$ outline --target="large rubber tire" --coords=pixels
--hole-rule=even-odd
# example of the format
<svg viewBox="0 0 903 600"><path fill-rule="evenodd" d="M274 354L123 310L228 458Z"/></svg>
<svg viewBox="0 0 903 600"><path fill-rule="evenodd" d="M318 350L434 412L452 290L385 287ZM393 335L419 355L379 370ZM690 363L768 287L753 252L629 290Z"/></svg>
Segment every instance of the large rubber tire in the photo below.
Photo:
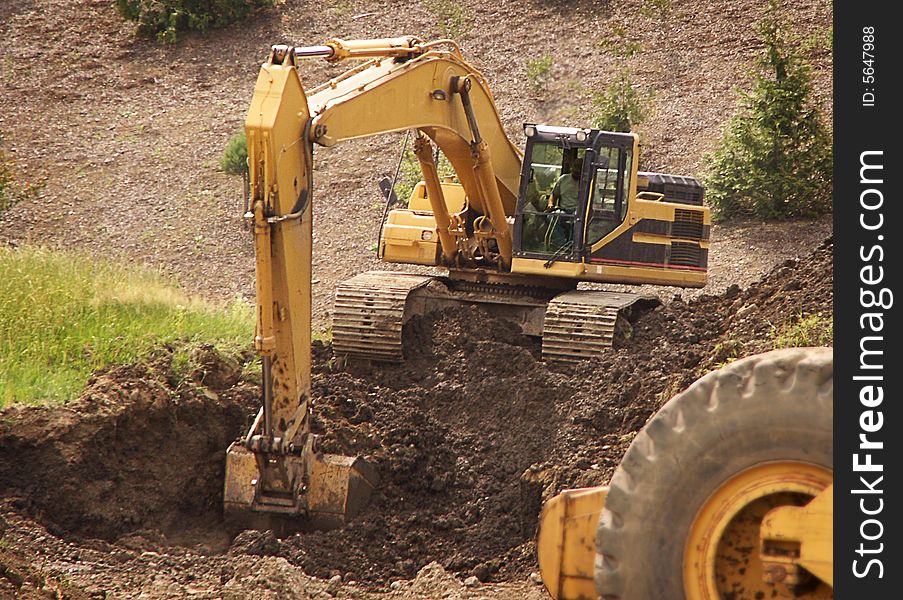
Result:
<svg viewBox="0 0 903 600"><path fill-rule="evenodd" d="M683 563L687 540L699 510L723 483L754 466L780 461L808 463L830 471L832 465L833 387L833 352L829 347L779 350L746 358L705 376L670 401L639 432L614 475L597 530L595 574L597 592L605 600L685 599Z"/></svg>

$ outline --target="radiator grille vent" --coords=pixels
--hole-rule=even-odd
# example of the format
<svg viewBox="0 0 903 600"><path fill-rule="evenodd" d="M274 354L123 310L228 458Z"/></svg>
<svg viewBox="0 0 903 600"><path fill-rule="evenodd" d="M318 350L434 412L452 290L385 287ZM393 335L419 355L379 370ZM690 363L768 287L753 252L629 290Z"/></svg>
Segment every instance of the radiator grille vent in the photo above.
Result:
<svg viewBox="0 0 903 600"><path fill-rule="evenodd" d="M675 220L672 226L672 236L679 238L699 240L704 239L703 215L701 211L693 211L678 209L675 212Z"/></svg>
<svg viewBox="0 0 903 600"><path fill-rule="evenodd" d="M700 266L701 258L701 248L696 244L677 242L672 242L670 253L670 264L682 266Z"/></svg>

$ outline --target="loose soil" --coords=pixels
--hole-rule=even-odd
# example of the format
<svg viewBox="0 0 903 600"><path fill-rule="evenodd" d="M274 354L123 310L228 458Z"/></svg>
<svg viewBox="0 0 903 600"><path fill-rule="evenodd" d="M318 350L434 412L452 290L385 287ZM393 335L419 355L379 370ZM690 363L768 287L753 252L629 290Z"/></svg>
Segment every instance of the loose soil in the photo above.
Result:
<svg viewBox="0 0 903 600"><path fill-rule="evenodd" d="M220 520L224 448L242 431L256 406L257 388L242 382L221 390L191 383L174 386L164 350L152 365L115 368L95 376L79 400L64 407L12 407L0 413L0 486L3 491L5 538L22 553L38 549L26 540L29 530L66 548L62 555L45 555L44 575L125 594L136 580L115 575L153 559L188 574L168 581L164 596L191 588L195 570L224 569L229 575L217 585L204 573L199 594L216 595L263 558L283 560L268 563L324 581L337 577L361 594L399 591L402 580L415 581L423 567L473 583L525 582L536 569L533 541L541 502L564 488L605 484L637 431L664 401L728 357L771 349L773 326L798 321L798 315L831 315L833 246L829 239L808 256L779 264L756 286L667 303L637 318L630 343L594 361L564 368L539 362L537 345L511 325L473 307L448 310L414 320L406 332L409 360L401 365L351 365L338 370L327 345L314 344L314 426L326 451L365 456L384 478L373 502L356 520L338 531L301 533L280 539L271 532L244 531L233 538ZM80 569L82 551L102 552L121 565ZM744 339L741 349L729 342Z"/></svg>
<svg viewBox="0 0 903 600"><path fill-rule="evenodd" d="M706 371L737 356L766 350L781 327L814 313L828 318L833 306L831 220L714 226L708 287L696 292L654 288L665 304L637 318L630 343L591 363L565 368L541 363L535 342L478 309L457 309L414 320L406 331L408 362L398 366L335 365L328 345L314 345L314 424L327 450L366 456L384 480L370 507L345 529L278 538L270 533L229 531L220 518L225 448L248 426L260 391L209 354L205 370L186 380L172 374L170 349L162 348L146 364L115 367L93 375L80 398L62 407L13 407L0 411L0 598L492 598L549 598L537 582L533 538L541 502L564 488L606 483L637 430L662 403ZM282 2L247 22L206 36L186 35L176 46L136 40L109 0L0 1L0 143L25 178L47 180L42 194L0 216L0 242L12 245L38 243L164 271L192 292L216 301L253 296L253 251L241 221L240 184L216 169L225 142L241 125L259 65L271 43L317 44L334 36L349 39L414 34L433 39L451 32L492 86L506 130L518 145L524 120L583 126L592 117L591 100L627 66L654 109L640 129L643 169L697 175L737 102L736 87L749 84L751 60L760 47L752 25L766 3L758 0L689 1L671 4L667 16L652 14L643 0L543 2L468 0L462 3L379 0L339 2L314 10L310 3ZM382 208L374 182L396 170L399 136L383 136L317 152L313 319L326 330L335 283L380 265L371 250ZM815 101L831 121L831 54L823 43L831 22L830 3L792 0L782 4L813 68ZM313 86L341 69L313 60L302 65L302 79ZM544 56L553 57L552 71L536 86L527 78L527 61ZM640 51L626 59L609 50L623 30Z"/></svg>

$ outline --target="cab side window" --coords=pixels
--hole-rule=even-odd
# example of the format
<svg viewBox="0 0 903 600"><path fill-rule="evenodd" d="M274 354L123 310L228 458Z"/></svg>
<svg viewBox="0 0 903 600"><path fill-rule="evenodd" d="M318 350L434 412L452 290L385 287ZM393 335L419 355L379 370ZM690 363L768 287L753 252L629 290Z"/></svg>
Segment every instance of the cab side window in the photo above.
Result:
<svg viewBox="0 0 903 600"><path fill-rule="evenodd" d="M628 175L630 171L631 159L631 152L620 148L604 148L599 154L594 164L593 179L591 186L592 197L589 208L586 243L591 246L599 241L618 226L626 216L629 187Z"/></svg>

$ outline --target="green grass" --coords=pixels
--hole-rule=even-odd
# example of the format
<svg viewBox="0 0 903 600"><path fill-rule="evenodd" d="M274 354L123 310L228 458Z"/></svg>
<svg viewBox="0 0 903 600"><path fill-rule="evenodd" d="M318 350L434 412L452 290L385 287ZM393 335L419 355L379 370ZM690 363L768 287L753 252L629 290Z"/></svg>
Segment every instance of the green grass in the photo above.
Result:
<svg viewBox="0 0 903 600"><path fill-rule="evenodd" d="M92 371L109 365L135 362L150 355L153 349L164 343L180 344L212 343L224 351L237 351L248 346L253 334L253 309L238 300L227 306L218 306L188 296L159 275L148 271L131 270L92 259L36 248L11 249L0 248L0 361L0 407L14 402L33 403L66 401L77 396Z"/></svg>
<svg viewBox="0 0 903 600"><path fill-rule="evenodd" d="M826 317L819 314L801 315L792 322L783 324L779 327L772 326L771 336L773 340L774 348L821 346L833 346L833 316Z"/></svg>
<svg viewBox="0 0 903 600"><path fill-rule="evenodd" d="M728 338L716 344L713 350L713 359L714 369L720 368L729 364L744 355L745 344L740 340L732 338Z"/></svg>

